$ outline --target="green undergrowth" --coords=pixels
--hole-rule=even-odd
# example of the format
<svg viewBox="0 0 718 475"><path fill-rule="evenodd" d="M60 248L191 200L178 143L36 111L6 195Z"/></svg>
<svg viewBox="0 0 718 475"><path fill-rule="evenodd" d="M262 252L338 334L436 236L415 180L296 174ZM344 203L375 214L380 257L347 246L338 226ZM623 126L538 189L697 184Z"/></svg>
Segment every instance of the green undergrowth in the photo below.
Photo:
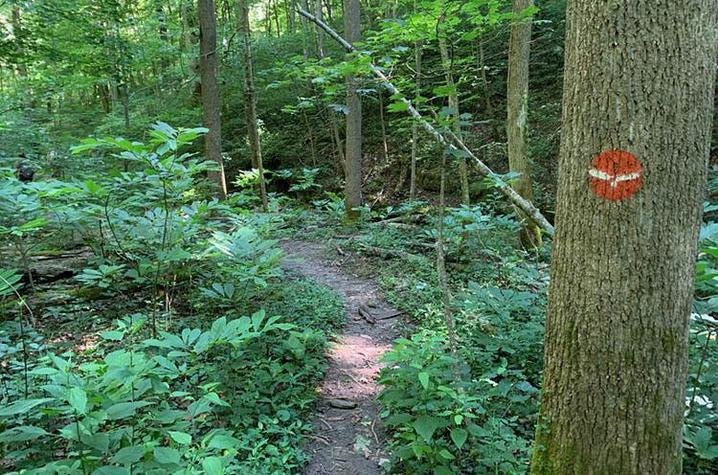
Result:
<svg viewBox="0 0 718 475"><path fill-rule="evenodd" d="M17 181L8 168L0 170L0 233L5 240L0 268L0 468L3 473L42 474L299 474L308 458L301 448L310 428L309 418L326 365L324 354L328 337L338 329L344 317L342 301L333 291L280 268L283 252L274 236L284 226L282 214L257 214L242 193L222 202L206 197L204 174L214 166L182 150L205 131L201 129L175 129L165 124L155 124L146 143L106 138L85 140L74 152L108 171L67 181L51 180L27 184ZM74 262L73 277L48 282L35 256L73 253L80 242L83 258Z"/></svg>
<svg viewBox="0 0 718 475"><path fill-rule="evenodd" d="M445 219L445 237L452 312L455 319L458 351L454 356L449 351L440 290L435 265L436 216L427 212L416 221L409 212L398 226L380 220L398 216L395 212L366 214L359 230L343 227L328 210L311 210L311 220L298 221L297 235L305 232L300 223L311 223L311 233L331 243L330 248L356 252L363 257L357 270L377 279L389 303L406 313L409 322L404 335L386 356L387 367L382 371L382 417L390 433L391 473L443 475L465 473L527 474L538 411L542 369L544 322L547 299L549 247L528 253L520 248L516 238L517 223L486 206L450 208ZM703 475L715 472L718 455L718 422L714 405L718 398L718 361L713 350L718 329L714 317L716 305L716 226L709 223L704 229L698 267L696 303L691 328L684 473ZM707 205L709 222L715 207Z"/></svg>

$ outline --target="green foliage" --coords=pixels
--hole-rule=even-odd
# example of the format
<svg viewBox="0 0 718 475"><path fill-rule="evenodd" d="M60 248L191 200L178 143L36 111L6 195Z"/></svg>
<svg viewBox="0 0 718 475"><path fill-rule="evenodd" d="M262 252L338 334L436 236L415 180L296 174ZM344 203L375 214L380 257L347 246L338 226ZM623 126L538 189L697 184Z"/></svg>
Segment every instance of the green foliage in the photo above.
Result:
<svg viewBox="0 0 718 475"><path fill-rule="evenodd" d="M215 321L209 330L185 329L178 334L160 332L160 337L132 343L114 351L110 345L97 350L99 357L83 362L71 353L60 356L50 353L40 358L29 374L35 389L30 396L7 405L0 412L2 431L0 442L17 468L32 467L35 473L79 473L138 470L143 473L200 473L208 457L213 457L218 469L225 470L242 462L239 456L248 442L236 427L225 428L226 413L233 404L253 395L251 386L227 385L236 375L237 368L227 371L227 361L247 361L265 356L252 347L252 342L273 339L292 341L294 352L312 338L309 330L300 334L293 331L293 325L279 322L279 317L267 318L261 313L229 321L224 318ZM105 332L102 337L114 346L138 333L145 321L134 317L119 323L117 330ZM262 372L249 371L272 398L291 406L292 398L272 393ZM285 372L296 368L279 365ZM45 465L37 466L37 459L45 460ZM249 422L247 413L241 413L245 422Z"/></svg>
<svg viewBox="0 0 718 475"><path fill-rule="evenodd" d="M159 122L150 130L147 144L120 138L87 139L73 151L109 170L72 182L47 181L23 185L6 172L0 197L12 205L3 208L0 221L9 235L17 235L27 250L53 245L51 252L67 235L91 245L94 255L75 277L74 283L99 290L104 300L96 303L100 319L85 319L88 302L57 289L64 302L48 305L44 318L69 318L79 340L63 346L28 328L22 320L0 330L0 366L3 370L0 417L0 447L7 469L31 473L233 473L286 474L299 472L307 458L300 448L305 434L311 429L306 420L324 369L325 334L341 325L344 309L334 293L297 278L285 281L279 263L283 255L275 240L265 239L265 233L282 223L282 218L257 215L236 206L239 200L205 200L204 174L213 167L185 151L204 129L176 129ZM3 268L0 272L0 309L13 309L22 286L20 274ZM119 319L113 329L105 326L115 311ZM267 317L262 307L290 318ZM240 308L252 317L237 317ZM128 302L139 310L128 314ZM113 168L123 163L123 172Z"/></svg>
<svg viewBox="0 0 718 475"><path fill-rule="evenodd" d="M448 353L444 335L433 333L418 333L409 340L398 340L394 348L386 356L387 367L382 372L380 381L386 386L380 397L383 407L382 417L392 432L391 446L394 450L395 470L402 473L421 474L441 474L464 473L477 469L487 473L525 473L529 441L513 430L518 418L505 415L507 405L522 404L538 392L529 385L514 384L512 374L499 370L483 375L478 380L470 379L465 363ZM524 457L515 457L520 452Z"/></svg>

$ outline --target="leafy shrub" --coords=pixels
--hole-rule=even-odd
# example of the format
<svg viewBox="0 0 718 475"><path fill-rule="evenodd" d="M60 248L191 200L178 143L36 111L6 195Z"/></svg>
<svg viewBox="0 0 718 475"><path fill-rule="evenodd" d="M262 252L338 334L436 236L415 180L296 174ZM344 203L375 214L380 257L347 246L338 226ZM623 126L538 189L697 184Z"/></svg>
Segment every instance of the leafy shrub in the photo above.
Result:
<svg viewBox="0 0 718 475"><path fill-rule="evenodd" d="M72 354L43 356L27 374L33 381L31 396L15 400L0 409L0 438L6 458L18 469L31 468L31 473L128 473L132 470L147 473L220 473L243 464L242 450L246 451L248 441L235 431L243 425L225 429L227 410L243 417L242 421L266 424L271 411L261 405L253 406L251 416L235 409L248 401L263 402L276 400L276 387L283 379L271 379L279 375L293 374L298 367L286 367L281 358L266 362L271 370L256 371L249 362L265 361L265 353L258 351L253 342L274 347L277 341L286 341L286 352L302 357L305 345L322 344L312 332L296 333L291 325L279 322L279 317L266 318L262 312L232 320L222 318L215 321L209 330L185 329L178 334L161 332L159 337L133 343L128 347L109 351L100 358L83 361ZM118 329L102 333L103 338L112 345L133 339L146 320L136 316L119 323ZM255 390L251 384L226 384L235 379L226 368L227 361L236 361L258 380L263 392L261 398L254 399ZM288 412L279 414L278 426L289 420ZM286 396L283 402L290 407L291 398Z"/></svg>
<svg viewBox="0 0 718 475"><path fill-rule="evenodd" d="M469 472L480 468L484 473L524 473L527 467L528 440L513 431L519 417L507 415L507 406L523 404L538 392L533 386L516 383L504 368L484 375L477 379L471 379L468 368L463 361L447 352L445 337L440 334L425 332L414 335L411 340L401 339L385 357L388 367L382 370L380 382L386 386L380 396L385 424L392 432L390 445L394 451L394 470L409 474L436 474L440 475Z"/></svg>

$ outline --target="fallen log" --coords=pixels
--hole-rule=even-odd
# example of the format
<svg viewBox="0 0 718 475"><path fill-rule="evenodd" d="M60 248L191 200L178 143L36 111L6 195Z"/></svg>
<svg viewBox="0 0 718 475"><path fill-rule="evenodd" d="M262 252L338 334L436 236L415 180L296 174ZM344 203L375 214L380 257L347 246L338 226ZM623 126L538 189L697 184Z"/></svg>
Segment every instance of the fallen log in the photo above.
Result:
<svg viewBox="0 0 718 475"><path fill-rule="evenodd" d="M370 309L365 305L360 305L358 309L358 312L361 317L369 323L372 324L376 324L377 321L371 313Z"/></svg>

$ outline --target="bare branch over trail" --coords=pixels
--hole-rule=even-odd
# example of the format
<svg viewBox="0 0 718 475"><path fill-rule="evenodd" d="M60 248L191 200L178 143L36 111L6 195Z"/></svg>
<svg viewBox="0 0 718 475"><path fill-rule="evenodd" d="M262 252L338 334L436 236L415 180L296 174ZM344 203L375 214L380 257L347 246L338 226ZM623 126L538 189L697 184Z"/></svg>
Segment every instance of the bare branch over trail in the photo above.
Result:
<svg viewBox="0 0 718 475"><path fill-rule="evenodd" d="M408 113L417 120L422 127L441 144L456 152L462 152L472 159L481 174L492 179L501 192L517 207L522 210L525 214L549 236L553 236L555 232L554 228L540 211L532 203L521 196L505 181L482 161L451 131L447 131L446 136L434 127L392 83L380 68L372 63L368 64L372 71L393 95L406 105ZM349 52L358 53L357 49L325 23L301 8L298 8L298 13L317 25Z"/></svg>

